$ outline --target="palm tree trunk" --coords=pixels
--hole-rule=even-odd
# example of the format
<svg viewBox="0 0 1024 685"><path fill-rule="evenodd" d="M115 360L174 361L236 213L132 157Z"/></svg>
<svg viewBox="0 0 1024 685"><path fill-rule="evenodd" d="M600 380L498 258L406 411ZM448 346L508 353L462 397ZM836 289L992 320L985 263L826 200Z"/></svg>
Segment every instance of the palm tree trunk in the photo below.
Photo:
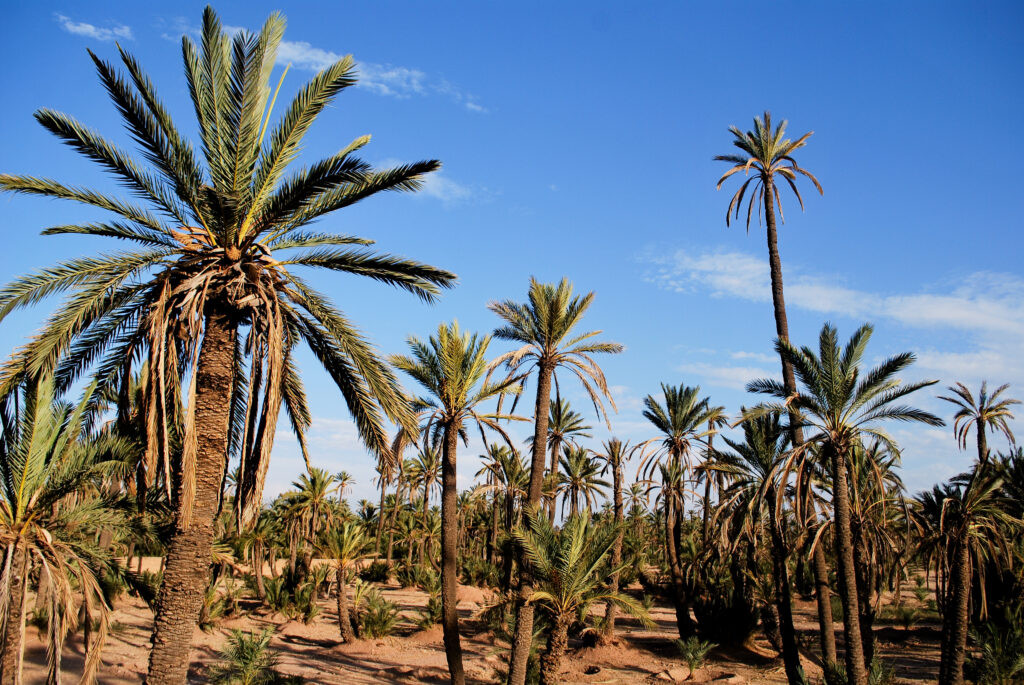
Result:
<svg viewBox="0 0 1024 685"><path fill-rule="evenodd" d="M618 530L611 556L611 568L616 569L612 574L610 580L610 594L617 594L619 590L619 573L618 569L622 562L622 548L624 533L624 511L622 495L622 471L621 464L617 460L613 466L613 502L614 520ZM605 642L610 641L614 636L617 606L609 600L606 604L602 637Z"/></svg>
<svg viewBox="0 0 1024 685"><path fill-rule="evenodd" d="M874 642L873 629L874 613L871 603L871 589L873 585L871 581L871 568L867 550L867 543L864 537L864 533L858 525L856 530L852 531L854 543L854 557L856 564L858 607L861 635L861 643L864 656L864 663L869 669L874 657Z"/></svg>
<svg viewBox="0 0 1024 685"><path fill-rule="evenodd" d="M23 545L17 543L8 549L8 556L5 562L10 564L9 571L11 575L9 587L9 602L0 661L0 685L20 685L22 681L23 645L25 630L25 610L27 587L28 558ZM50 620L57 620L52 615Z"/></svg>
<svg viewBox="0 0 1024 685"><path fill-rule="evenodd" d="M940 670L940 685L963 685L964 681L963 668L966 656L966 642L969 623L968 610L971 582L971 568L969 548L965 539L961 539L956 542L949 586L950 599L943 618L945 639Z"/></svg>
<svg viewBox="0 0 1024 685"><path fill-rule="evenodd" d="M789 685L803 685L806 681L800 660L792 614L790 581L786 558L786 546L782 530L782 525L776 505L776 493L774 488L769 488L766 494L769 505L770 518L769 522L774 581L783 659Z"/></svg>
<svg viewBox="0 0 1024 685"><path fill-rule="evenodd" d="M378 512L376 550L378 555L383 552L383 541L384 519L385 496L386 484L382 473L381 478L381 487L380 500Z"/></svg>
<svg viewBox="0 0 1024 685"><path fill-rule="evenodd" d="M550 447L550 458L549 477L557 484L558 471L559 467L559 458L560 442L556 439ZM548 512L549 522L553 524L555 519L557 500L557 490L548 503Z"/></svg>
<svg viewBox="0 0 1024 685"><path fill-rule="evenodd" d="M339 567L336 571L337 609L340 634L344 643L352 643L355 639L348 606L347 590L344 580L344 571Z"/></svg>
<svg viewBox="0 0 1024 685"><path fill-rule="evenodd" d="M540 679L541 685L556 685L560 682L558 675L561 669L561 664L567 649L567 633L571 619L563 616L558 616L549 636L546 650L541 659L541 666Z"/></svg>
<svg viewBox="0 0 1024 685"><path fill-rule="evenodd" d="M445 427L442 472L442 504L441 549L442 561L441 580L443 636L451 683L455 685L464 685L465 679L463 668L461 643L459 631L457 608L457 500L456 457L458 433L457 426L449 424Z"/></svg>
<svg viewBox="0 0 1024 685"><path fill-rule="evenodd" d="M543 359L538 365L538 381L535 408L535 427L532 454L530 483L526 505L528 508L537 509L542 497L550 404L551 382L553 370ZM516 627L512 647L509 672L509 685L525 685L529 655L532 642L534 615L534 606L528 603L528 599L532 594L532 579L526 568L520 570L518 593L516 600Z"/></svg>
<svg viewBox="0 0 1024 685"><path fill-rule="evenodd" d="M195 371L197 388L195 415L197 450L195 470L195 491L190 522L179 519L168 546L163 580L157 602L147 680L148 685L183 685L186 681L190 658L190 646L210 574L211 550L226 452L232 389L232 363L235 347L236 325L217 304L211 306L206 318L206 329Z"/></svg>
<svg viewBox="0 0 1024 685"><path fill-rule="evenodd" d="M667 560L669 566L673 600L677 621L677 629L681 639L685 639L695 634L695 629L690 614L690 608L685 586L685 581L677 548L679 526L671 494L666 497L666 523L665 527Z"/></svg>
<svg viewBox="0 0 1024 685"><path fill-rule="evenodd" d="M262 602L266 602L266 593L263 572L264 562L262 544L257 544L253 551L253 571L258 599Z"/></svg>
<svg viewBox="0 0 1024 685"><path fill-rule="evenodd" d="M837 561L837 577L843 609L845 644L845 662L850 685L867 685L867 673L861 641L857 591L857 586L851 530L851 518L845 454L833 445L828 445L827 450L832 469L833 486L832 491L833 497L835 532L835 553Z"/></svg>
<svg viewBox="0 0 1024 685"><path fill-rule="evenodd" d="M819 540L819 544L815 545L812 555L813 568L816 592L816 605L819 622L819 635L823 658L826 664L836 664L838 658L836 648L835 635L831 607L831 592L828 577L828 570L823 543Z"/></svg>

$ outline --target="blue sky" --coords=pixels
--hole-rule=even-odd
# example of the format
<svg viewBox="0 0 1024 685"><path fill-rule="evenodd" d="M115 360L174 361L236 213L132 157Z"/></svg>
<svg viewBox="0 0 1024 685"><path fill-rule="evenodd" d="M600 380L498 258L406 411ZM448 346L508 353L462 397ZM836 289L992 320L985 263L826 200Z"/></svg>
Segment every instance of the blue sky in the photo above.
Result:
<svg viewBox="0 0 1024 685"><path fill-rule="evenodd" d="M1024 274L1017 170L1024 144L1011 128L1024 104L1024 7L1017 3L772 3L654 3L383 3L300 3L285 11L289 22L279 62L292 64L281 96L292 94L323 65L350 52L361 66L362 81L326 110L306 140L306 162L333 152L361 134L374 135L364 157L377 164L437 157L445 166L417 196L378 196L325 220L322 227L376 239L377 247L451 269L460 283L434 307L355 278L321 277L318 281L385 352L404 352L407 334L426 335L453 317L469 330L490 331L498 322L485 306L491 299L524 298L528 279L570 278L580 291L597 291L587 324L628 349L602 362L620 408L612 432L636 440L652 437L640 414L641 399L664 383L697 385L732 413L756 400L742 392L747 379L777 374L763 227L725 227L724 213L736 183L713 187L726 167L711 157L731 151L729 124L746 128L764 108L790 121L789 133L816 132L798 158L825 186L823 198L803 183L806 213L786 194L780 242L792 339L811 344L827 319L846 337L865 320L876 324L869 357L913 349L921 359L906 378L1013 384L1009 395L1024 398ZM118 40L144 64L183 131L195 131L181 66L180 37L199 26L203 5L183 2L165 10L138 2L11 5L3 29L5 107L0 115L0 169L111 189L112 183L41 129L30 116L40 106L65 111L127 146L129 142L95 75L86 47L113 61ZM115 246L75 237L38 237L45 226L94 218L89 209L31 198L3 197L0 217L7 239L0 260L3 280L66 258ZM372 461L359 446L339 396L307 357L302 357L316 422L311 436L316 464L356 474L355 497L372 497ZM892 430L904 447L904 479L914 491L955 473L969 462L946 429L896 427ZM281 431L267 492L284 490L301 469L296 444ZM224 2L216 8L227 26L257 29L274 5ZM7 318L0 328L0 348L12 350L55 303ZM461 484L468 485L477 466L475 443L460 459ZM935 388L922 392L918 404L949 418ZM563 391L584 410L583 396L566 380Z"/></svg>

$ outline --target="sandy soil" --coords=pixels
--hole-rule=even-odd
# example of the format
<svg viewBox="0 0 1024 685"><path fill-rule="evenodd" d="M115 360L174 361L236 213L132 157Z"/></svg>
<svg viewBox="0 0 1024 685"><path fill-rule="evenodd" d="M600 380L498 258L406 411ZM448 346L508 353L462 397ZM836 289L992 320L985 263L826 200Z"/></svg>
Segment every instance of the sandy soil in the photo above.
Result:
<svg viewBox="0 0 1024 685"><path fill-rule="evenodd" d="M232 629L261 630L269 626L276 631L270 647L279 654L281 672L303 676L308 683L345 684L390 682L401 683L447 683L447 671L440 627L419 631L414 624L418 609L426 606L427 594L392 584L379 586L385 598L399 605L404 619L393 636L379 640L364 640L350 645L340 644L334 600L321 600L321 613L309 626L256 610L241 618L223 620L213 632L195 631L189 682L205 683L204 674ZM673 610L666 606L655 606L651 613L657 627L649 631L630 618L619 620L618 639L611 645L585 648L575 644L565 662L564 683L661 683L689 677L686 682L786 683L781 662L762 638L746 649L713 650L704 668L691 675L678 657L672 643L676 636ZM104 649L99 683L122 685L141 683L147 664L152 614L141 600L125 597L118 604L113 619L115 626ZM937 678L939 626L920 623L909 630L880 623L877 630L879 654L895 669L898 683L932 683ZM499 683L507 652L475 617L489 594L473 587L461 587L459 609L462 619L464 661L469 683ZM45 648L34 628L29 627L26 639L25 683L45 683ZM795 608L796 627L804 644L815 650L817 625L814 603L797 600ZM72 683L83 662L80 636L69 639L64 652L64 672ZM813 682L822 680L817 656L810 651L803 653L806 672ZM917 603L908 586L903 598L911 607ZM841 626L837 626L837 638L842 649ZM156 568L157 564L147 559L146 568Z"/></svg>

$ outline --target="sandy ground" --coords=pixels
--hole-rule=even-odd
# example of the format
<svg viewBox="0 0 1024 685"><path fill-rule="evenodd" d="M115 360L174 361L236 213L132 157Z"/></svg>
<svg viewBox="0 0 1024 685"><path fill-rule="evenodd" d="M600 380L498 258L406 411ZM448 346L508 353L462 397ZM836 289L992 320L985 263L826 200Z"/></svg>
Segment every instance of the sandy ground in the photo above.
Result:
<svg viewBox="0 0 1024 685"><path fill-rule="evenodd" d="M275 629L271 647L281 658L279 671L304 677L308 683L338 684L391 682L400 683L447 683L447 671L440 627L419 631L413 622L428 599L424 592L391 584L379 586L384 597L400 606L403 618L392 637L341 645L334 600L320 600L321 612L309 625L256 611L239 618L224 620L211 633L195 630L189 682L205 683L204 674L232 629L250 630ZM655 606L650 613L657 627L649 631L630 618L619 619L618 640L609 646L582 648L575 644L564 662L564 683L657 683L686 678L688 670L676 654L673 642L676 636L673 610L666 606ZM125 597L120 601L112 618L116 625L105 646L99 682L112 685L141 683L147 664L152 614L141 600ZM898 683L934 683L938 669L938 625L920 624L908 630L884 624L877 626L878 652L895 670ZM505 645L497 642L475 616L488 598L486 591L461 586L459 609L462 619L462 643L468 682L496 683L507 656ZM686 682L786 683L781 663L764 639L759 639L747 649L711 651L706 666L690 676ZM34 628L29 627L26 639L25 683L45 683L45 648ZM797 600L795 608L796 627L804 644L817 646L815 604ZM82 642L78 635L68 640L64 653L64 670L69 682L75 682L82 663ZM806 651L803 661L812 683L822 681L816 655ZM903 600L914 606L916 601L908 589ZM841 626L837 626L837 639L842 646Z"/></svg>

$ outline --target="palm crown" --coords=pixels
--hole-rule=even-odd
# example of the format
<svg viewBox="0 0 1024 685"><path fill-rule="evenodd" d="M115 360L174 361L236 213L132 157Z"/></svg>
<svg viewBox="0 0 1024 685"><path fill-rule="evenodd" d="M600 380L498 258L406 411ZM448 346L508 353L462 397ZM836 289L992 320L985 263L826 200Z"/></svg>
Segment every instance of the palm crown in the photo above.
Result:
<svg viewBox="0 0 1024 685"><path fill-rule="evenodd" d="M815 176L798 165L791 155L794 151L804 146L813 132L809 132L794 141L784 138L787 121L783 120L773 131L770 112L765 111L763 118L755 117L753 130L745 133L735 126L729 128L734 137L733 144L744 154L718 155L714 160L728 162L735 165L719 179L715 189L720 189L724 181L734 174L742 171L748 175L752 168L756 174L748 178L734 195L728 207L726 218L728 226L733 215L738 219L744 196L753 182L753 188L749 197L746 224L748 233L754 204L758 203L760 217L762 199L765 191L769 189L784 221L778 187L773 183L776 173L786 180L796 196L802 209L804 205L801 195L795 183L798 173L810 179L819 192L823 194L821 186Z"/></svg>
<svg viewBox="0 0 1024 685"><path fill-rule="evenodd" d="M66 388L95 361L100 384L114 383L124 374L125 362L145 360L153 408L148 420L147 479L168 462L166 428L169 412L162 398L195 396L195 373L184 392L178 385L196 365L200 341L212 312L249 332L236 338L231 437L231 454L242 459L240 499L250 504L259 500L277 418L282 402L304 449L303 432L311 420L290 350L304 340L338 386L367 446L380 454L387 451L384 416L404 425L413 421L393 375L352 323L290 267L306 266L363 275L407 290L428 301L454 282L454 275L424 264L368 250L371 241L347 235L305 232L304 225L382 190L415 191L423 175L440 167L434 159L377 171L354 154L370 140L364 135L317 163L289 171L301 148L301 141L320 112L357 79L350 56L325 68L300 90L275 127L269 119L280 83L271 98L270 77L284 29L284 18L274 13L256 35L242 30L229 38L212 9L205 9L200 46L185 36L182 44L189 91L198 121L201 145L199 154L180 134L146 74L131 55L120 49L128 80L110 64L90 52L102 82L148 166L66 114L44 109L36 112L36 120L65 143L112 174L140 203L34 176L0 174L0 190L71 200L108 211L114 218L102 222L50 227L43 234L81 234L110 237L138 245L130 250L71 260L18 279L0 290L0 320L15 309L68 290L75 291L62 307L0 373L0 394L8 392L21 377L55 368L58 390ZM188 432L194 401L189 403L184 423Z"/></svg>

